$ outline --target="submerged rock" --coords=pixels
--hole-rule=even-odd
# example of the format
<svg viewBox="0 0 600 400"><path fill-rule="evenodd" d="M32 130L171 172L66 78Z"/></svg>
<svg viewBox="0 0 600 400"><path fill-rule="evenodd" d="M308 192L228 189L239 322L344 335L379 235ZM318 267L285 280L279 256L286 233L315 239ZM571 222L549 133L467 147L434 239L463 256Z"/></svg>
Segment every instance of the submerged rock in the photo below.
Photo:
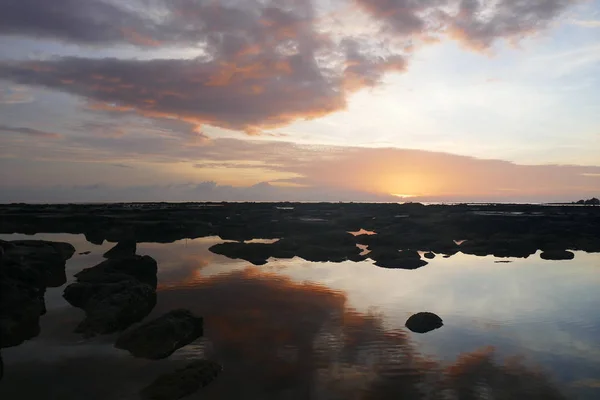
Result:
<svg viewBox="0 0 600 400"><path fill-rule="evenodd" d="M101 334L107 334L123 330L146 317L154 307L156 303L157 264L155 260L148 256L132 256L124 258L107 260L93 267L83 270L75 275L78 281L68 286L62 295L71 305L83 309L86 313L86 318L80 323L74 332L83 333L86 337Z"/></svg>
<svg viewBox="0 0 600 400"><path fill-rule="evenodd" d="M183 309L170 311L170 312L158 318L122 334L116 341L115 347L127 350L136 357L141 357L151 359L162 359L167 357L180 348L194 341L203 334L203 318L195 317L190 311Z"/></svg>
<svg viewBox="0 0 600 400"><path fill-rule="evenodd" d="M126 257L135 255L136 251L136 241L119 241L116 245L103 254L104 258L111 259Z"/></svg>
<svg viewBox="0 0 600 400"><path fill-rule="evenodd" d="M413 332L418 333L426 333L440 328L443 326L443 322L441 318L437 315L433 313L427 312L422 312L413 315L407 320L405 326Z"/></svg>
<svg viewBox="0 0 600 400"><path fill-rule="evenodd" d="M565 250L546 250L541 253L540 257L545 260L570 260L574 259L575 255L575 254L569 251Z"/></svg>
<svg viewBox="0 0 600 400"><path fill-rule="evenodd" d="M206 360L196 360L183 368L179 369L172 373L162 375L140 392L142 400L175 400L180 399L193 393L215 380L223 368L217 362Z"/></svg>

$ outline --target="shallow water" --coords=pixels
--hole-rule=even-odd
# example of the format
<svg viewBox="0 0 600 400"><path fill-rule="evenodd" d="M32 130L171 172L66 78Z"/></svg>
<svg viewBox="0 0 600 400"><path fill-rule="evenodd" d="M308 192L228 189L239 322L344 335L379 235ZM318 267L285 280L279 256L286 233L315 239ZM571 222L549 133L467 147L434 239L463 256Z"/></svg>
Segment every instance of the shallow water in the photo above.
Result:
<svg viewBox="0 0 600 400"><path fill-rule="evenodd" d="M41 318L41 335L17 347L2 350L6 373L0 385L0 399L136 399L138 391L159 375L192 358L206 357L218 360L225 369L215 382L188 398L217 399L259 398L264 399L369 399L454 398L504 398L506 387L519 387L521 398L545 398L561 389L565 399L599 399L600 391L600 254L577 253L573 261L543 261L537 254L526 259L510 259L511 263L495 263L500 259L457 254L449 258L437 257L424 267L413 271L378 268L370 262L316 263L299 259L275 260L261 267L208 252L209 247L223 240L213 237L163 244L139 243L137 253L150 255L158 261L158 302L148 320L175 308L187 308L205 318L205 336L162 361L139 360L113 347L114 335L86 340L71 332L83 317L82 311L72 307L62 298L63 288L47 289L46 302L48 313ZM40 234L32 236L0 235L5 240L27 238L72 242L78 253L67 263L68 284L76 272L99 263L112 242L98 246L88 243L83 235ZM403 326L410 315L420 311L434 312L444 320L444 327L423 335L410 332ZM469 391L477 397L460 396Z"/></svg>

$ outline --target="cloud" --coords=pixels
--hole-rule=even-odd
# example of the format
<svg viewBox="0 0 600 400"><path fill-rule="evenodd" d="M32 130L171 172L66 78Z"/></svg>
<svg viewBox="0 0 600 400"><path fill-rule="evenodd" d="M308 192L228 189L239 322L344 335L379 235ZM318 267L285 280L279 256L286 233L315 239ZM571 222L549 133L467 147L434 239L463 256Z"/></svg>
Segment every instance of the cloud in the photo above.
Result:
<svg viewBox="0 0 600 400"><path fill-rule="evenodd" d="M586 28L600 28L600 20L580 20L579 19L570 21L573 25L575 25Z"/></svg>
<svg viewBox="0 0 600 400"><path fill-rule="evenodd" d="M569 201L600 196L600 166L521 165L499 160L488 160L437 152L404 149L321 146L306 146L283 142L216 139L203 146L168 145L174 138L147 138L135 141L127 136L118 139L120 145L114 146L110 139L84 137L70 140L69 150L61 148L55 153L58 144L49 143L40 149L11 150L16 158L26 153L31 159L40 158L42 164L30 163L33 169L28 170L28 179L5 179L3 201L204 201L404 201L395 194L411 195L410 201L511 201L534 202ZM82 172L80 178L71 178L72 185L53 186L63 181L48 178L38 179L40 170L51 171L53 159L60 163L66 160L77 163L76 171ZM145 161L134 169L123 169L117 178L100 172L102 164L123 164L132 159ZM253 186L228 186L227 182L264 182ZM101 182L94 192L76 185L90 186ZM138 182L131 186L123 186L127 182ZM197 183L204 180L218 180L214 182Z"/></svg>
<svg viewBox="0 0 600 400"><path fill-rule="evenodd" d="M579 0L500 0L496 1L478 0L356 0L357 4L377 20L382 22L382 32L390 32L403 37L439 37L447 35L479 50L489 49L497 40L517 41L524 37L535 33L548 27L550 23L560 16Z"/></svg>
<svg viewBox="0 0 600 400"><path fill-rule="evenodd" d="M58 139L62 138L62 135L55 133L24 127L16 127L4 125L0 124L0 132L12 134L23 135L34 137L43 138Z"/></svg>
<svg viewBox="0 0 600 400"><path fill-rule="evenodd" d="M348 96L358 90L379 84L386 72L405 72L415 41L447 34L475 48L487 49L498 39L515 40L545 28L574 2L567 0L503 0L491 3L474 0L354 0L363 14L371 18L381 29L359 34L342 14L337 25L324 18L324 5L309 0L287 1L244 1L218 2L199 0L137 0L126 3L109 0L58 0L51 2L39 0L9 0L0 18L0 34L60 39L68 42L106 46L124 44L156 48L158 57L161 49L175 46L193 48L198 56L192 59L137 59L64 57L50 60L0 62L0 77L17 83L44 87L76 95L94 102L96 109L138 113L144 116L182 119L198 125L204 124L254 134L301 119L316 118L345 108Z"/></svg>
<svg viewBox="0 0 600 400"><path fill-rule="evenodd" d="M0 104L17 104L30 103L34 101L34 97L27 89L20 87L10 87L8 88L0 88Z"/></svg>

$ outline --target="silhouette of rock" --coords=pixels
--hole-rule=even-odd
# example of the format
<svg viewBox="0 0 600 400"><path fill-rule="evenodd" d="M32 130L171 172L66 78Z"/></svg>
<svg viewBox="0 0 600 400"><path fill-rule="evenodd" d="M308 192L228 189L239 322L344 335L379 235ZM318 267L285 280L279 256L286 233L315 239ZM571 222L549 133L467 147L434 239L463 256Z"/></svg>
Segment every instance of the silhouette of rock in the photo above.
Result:
<svg viewBox="0 0 600 400"><path fill-rule="evenodd" d="M285 259L299 257L308 261L321 262L340 262L348 260L358 261L366 259L356 246L356 241L352 235L344 231L318 232L312 235L296 234L285 237L272 244L228 242L212 246L209 250L214 253L223 255L235 259L243 259L257 265L264 265L270 257Z"/></svg>
<svg viewBox="0 0 600 400"><path fill-rule="evenodd" d="M424 254L424 258L429 259L434 259L436 257L435 253L431 252L428 252Z"/></svg>
<svg viewBox="0 0 600 400"><path fill-rule="evenodd" d="M128 241L119 241L116 245L103 254L104 258L111 259L121 258L135 255L136 251L136 242L127 240Z"/></svg>
<svg viewBox="0 0 600 400"><path fill-rule="evenodd" d="M115 347L126 350L136 357L152 359L162 359L167 357L180 348L194 341L203 334L203 319L194 316L190 311L183 309L178 309L167 313L160 317L131 330L124 332L116 341Z"/></svg>
<svg viewBox="0 0 600 400"><path fill-rule="evenodd" d="M274 251L270 244L258 243L225 242L227 243L220 243L210 247L210 251L216 254L223 255L229 258L236 259L243 259L255 265L262 265L266 264L268 259Z"/></svg>
<svg viewBox="0 0 600 400"><path fill-rule="evenodd" d="M73 254L75 250L71 245L65 243L31 240L9 241L0 241L0 347L8 347L15 346L38 335L40 331L39 322L39 317L46 312L44 296L47 287L55 287L60 286L66 282L65 269L65 263Z"/></svg>
<svg viewBox="0 0 600 400"><path fill-rule="evenodd" d="M540 257L545 260L570 260L574 259L575 255L575 254L569 251L565 250L546 250L541 253Z"/></svg>
<svg viewBox="0 0 600 400"><path fill-rule="evenodd" d="M217 378L223 368L217 362L206 360L195 360L185 367L177 370L171 373L160 376L148 386L140 392L142 400L177 400L196 392L201 388L208 385Z"/></svg>
<svg viewBox="0 0 600 400"><path fill-rule="evenodd" d="M78 281L68 286L62 295L71 305L83 309L86 313L86 318L80 323L74 332L83 333L86 337L101 334L106 334L124 330L132 324L140 321L147 316L156 304L157 265L155 260L148 256L135 256L118 259L109 259L93 267L83 270L75 275Z"/></svg>
<svg viewBox="0 0 600 400"><path fill-rule="evenodd" d="M148 256L132 255L134 256L125 257L117 259L108 259L93 267L85 269L74 275L79 282L98 283L106 283L134 279L147 284L155 288L157 283L157 263L152 257Z"/></svg>
<svg viewBox="0 0 600 400"><path fill-rule="evenodd" d="M375 261L375 265L385 268L415 270L428 264L427 261L421 259L418 252L410 250L398 251L394 249L373 249L371 253L367 256Z"/></svg>
<svg viewBox="0 0 600 400"><path fill-rule="evenodd" d="M440 328L443 326L443 322L441 318L434 313L426 312L422 312L412 315L406 322L406 327L413 332L423 334Z"/></svg>

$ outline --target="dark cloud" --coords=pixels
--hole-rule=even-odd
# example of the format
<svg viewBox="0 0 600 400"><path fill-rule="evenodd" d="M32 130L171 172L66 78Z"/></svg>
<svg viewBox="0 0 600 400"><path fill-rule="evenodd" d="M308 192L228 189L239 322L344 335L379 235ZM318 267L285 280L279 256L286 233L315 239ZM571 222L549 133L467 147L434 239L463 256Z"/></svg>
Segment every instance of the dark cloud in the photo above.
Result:
<svg viewBox="0 0 600 400"><path fill-rule="evenodd" d="M145 116L179 118L198 125L203 124L252 133L290 123L295 120L318 117L344 108L349 94L362 88L376 86L387 71L405 71L407 64L407 52L415 39L447 33L476 48L488 48L497 39L515 39L544 28L575 0L503 0L496 2L469 0L353 0L384 29L371 35L353 36L352 27L324 26L319 2L307 0L219 1L197 0L131 0L127 2L112 0L4 0L0 23L0 34L53 38L70 42L99 45L129 44L159 49L174 46L192 48L200 55L193 59L156 59L148 60L69 57L43 61L0 63L0 77L16 83L46 87L80 96L95 102L96 109L135 112Z"/></svg>
<svg viewBox="0 0 600 400"><path fill-rule="evenodd" d="M62 135L55 133L40 130L24 127L16 127L4 125L0 124L0 132L5 133L30 136L33 137L43 138L58 139L62 138Z"/></svg>
<svg viewBox="0 0 600 400"><path fill-rule="evenodd" d="M401 36L438 36L447 34L474 48L481 50L491 47L495 41L503 39L515 41L546 28L554 20L565 12L569 6L576 4L580 0L501 0L497 1L483 0L355 0L365 11L383 23L383 30Z"/></svg>
<svg viewBox="0 0 600 400"><path fill-rule="evenodd" d="M478 49L485 49L490 47L496 39L504 38L515 41L546 28L554 19L564 13L567 8L578 2L578 0L502 0L493 5L490 1L472 0L461 0L458 14L448 22L451 35Z"/></svg>

